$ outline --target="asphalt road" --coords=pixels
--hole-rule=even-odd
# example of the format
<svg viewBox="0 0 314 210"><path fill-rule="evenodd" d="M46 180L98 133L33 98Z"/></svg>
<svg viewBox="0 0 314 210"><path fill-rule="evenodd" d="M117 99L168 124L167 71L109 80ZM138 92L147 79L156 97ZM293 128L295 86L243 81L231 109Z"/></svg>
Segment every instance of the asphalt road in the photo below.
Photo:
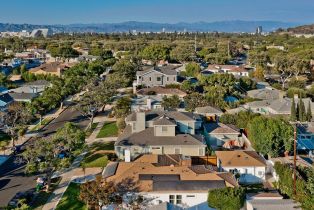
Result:
<svg viewBox="0 0 314 210"><path fill-rule="evenodd" d="M27 176L24 174L25 164L23 163L19 163L16 156L13 156L2 165L0 167L0 208L7 205L12 198L19 192L25 192L35 187L36 181L37 176ZM66 122L73 122L78 123L79 126L83 128L88 125L88 120L81 116L82 115L71 106L64 111L63 111L59 117L54 120L48 125L47 125L41 133L44 136L48 136L54 133L57 129L62 127Z"/></svg>

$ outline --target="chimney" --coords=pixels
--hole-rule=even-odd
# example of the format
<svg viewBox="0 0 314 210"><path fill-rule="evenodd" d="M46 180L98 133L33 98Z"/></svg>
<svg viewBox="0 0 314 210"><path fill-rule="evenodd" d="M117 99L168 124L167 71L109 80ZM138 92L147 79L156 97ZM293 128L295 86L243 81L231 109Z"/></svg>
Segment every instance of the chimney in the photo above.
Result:
<svg viewBox="0 0 314 210"><path fill-rule="evenodd" d="M147 98L147 108L148 110L152 110L152 99L151 98Z"/></svg>
<svg viewBox="0 0 314 210"><path fill-rule="evenodd" d="M146 118L145 112L137 112L136 115L136 121L133 125L133 132L139 132L145 130L146 126L146 121L145 116Z"/></svg>
<svg viewBox="0 0 314 210"><path fill-rule="evenodd" d="M126 150L124 151L125 155L124 153L125 158L125 162L131 162L131 154L130 150Z"/></svg>

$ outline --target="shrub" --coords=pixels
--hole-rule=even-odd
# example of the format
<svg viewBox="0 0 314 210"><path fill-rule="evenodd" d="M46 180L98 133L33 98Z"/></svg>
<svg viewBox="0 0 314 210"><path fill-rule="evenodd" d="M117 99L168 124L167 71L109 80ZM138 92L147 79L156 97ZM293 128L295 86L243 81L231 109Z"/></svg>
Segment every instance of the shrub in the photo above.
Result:
<svg viewBox="0 0 314 210"><path fill-rule="evenodd" d="M208 194L208 203L209 207L218 209L223 210L237 210L241 209L244 204L245 196L245 190L242 188L221 188L223 189L218 189L210 190Z"/></svg>

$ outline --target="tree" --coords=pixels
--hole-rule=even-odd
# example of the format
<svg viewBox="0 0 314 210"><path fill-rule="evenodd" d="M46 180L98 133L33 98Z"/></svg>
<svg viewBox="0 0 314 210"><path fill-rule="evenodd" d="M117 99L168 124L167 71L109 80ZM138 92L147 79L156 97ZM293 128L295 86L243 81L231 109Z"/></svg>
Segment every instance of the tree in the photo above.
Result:
<svg viewBox="0 0 314 210"><path fill-rule="evenodd" d="M294 98L292 98L291 111L290 120L294 122L298 120L297 119L296 106Z"/></svg>
<svg viewBox="0 0 314 210"><path fill-rule="evenodd" d="M169 50L166 46L157 44L153 44L144 48L142 52L140 54L142 58L153 61L155 65L158 61L163 60L167 60L169 57Z"/></svg>
<svg viewBox="0 0 314 210"><path fill-rule="evenodd" d="M256 89L256 87L257 83L248 77L241 77L239 80L239 84L241 88L242 88L246 91L253 90L251 89Z"/></svg>
<svg viewBox="0 0 314 210"><path fill-rule="evenodd" d="M200 67L197 63L193 62L192 63L188 63L185 68L185 72L186 76L191 77L197 77L200 72L201 72L201 68Z"/></svg>
<svg viewBox="0 0 314 210"><path fill-rule="evenodd" d="M55 171L66 168L70 166L70 161L74 155L74 151L83 147L85 139L85 134L76 126L71 123L66 123L63 127L58 130L57 133L47 138L41 138L28 145L22 155L26 162L26 172L31 173L42 172L46 174L47 182L47 190L49 191L52 176Z"/></svg>
<svg viewBox="0 0 314 210"><path fill-rule="evenodd" d="M181 85L181 89L189 93L190 93L194 92L196 88L194 84L189 80L184 80L186 81L183 81Z"/></svg>
<svg viewBox="0 0 314 210"><path fill-rule="evenodd" d="M290 151L292 147L293 140L293 129L291 125L287 122L282 119L278 118L269 118L260 116L253 119L248 125L248 135L253 147L259 152L265 155L267 154L273 157L276 157L282 154L286 151Z"/></svg>
<svg viewBox="0 0 314 210"><path fill-rule="evenodd" d="M258 65L253 73L253 77L259 80L260 81L264 81L264 70L262 66Z"/></svg>
<svg viewBox="0 0 314 210"><path fill-rule="evenodd" d="M97 93L93 91L87 91L77 102L77 103L75 106L75 107L83 116L87 117L90 121L88 128L91 128L93 123L94 118L100 107L102 105L99 100L95 99L97 98Z"/></svg>
<svg viewBox="0 0 314 210"><path fill-rule="evenodd" d="M129 60L125 60L123 59L117 62L113 65L112 70L118 75L116 76L122 80L126 80L127 84L125 85L129 85L134 81L136 72L137 71L137 67L133 62L132 64Z"/></svg>
<svg viewBox="0 0 314 210"><path fill-rule="evenodd" d="M302 99L302 98L299 99L299 103L298 105L299 109L298 112L299 110L298 117L299 121L304 122L306 121L306 112L304 103Z"/></svg>
<svg viewBox="0 0 314 210"><path fill-rule="evenodd" d="M228 188L209 190L208 195L208 206L212 208L223 210L237 210L242 208L244 204L245 198L245 190L242 188L232 188L228 187Z"/></svg>
<svg viewBox="0 0 314 210"><path fill-rule="evenodd" d="M16 141L19 136L20 132L20 130L25 128L26 124L28 123L31 118L31 116L29 112L23 104L19 102L14 102L9 105L8 110L4 113L3 120L4 125L7 133L11 137L12 141L12 145L14 148L15 144L15 139Z"/></svg>
<svg viewBox="0 0 314 210"><path fill-rule="evenodd" d="M306 114L306 118L309 123L312 119L311 103L311 101L309 101L308 106L307 113Z"/></svg>
<svg viewBox="0 0 314 210"><path fill-rule="evenodd" d="M196 107L203 107L208 105L208 103L204 96L202 94L198 93L195 92L195 93L188 94L188 95L184 97L184 99L186 110L190 111L194 111Z"/></svg>
<svg viewBox="0 0 314 210"><path fill-rule="evenodd" d="M112 182L107 182L103 181L101 176L96 176L96 180L95 181L87 182L81 185L80 188L80 194L79 196L80 200L86 203L88 209L92 209L96 207L100 208L101 210L103 206L111 204L116 201L117 201L117 196L115 193L115 187Z"/></svg>
<svg viewBox="0 0 314 210"><path fill-rule="evenodd" d="M174 95L169 97L165 96L163 98L162 105L166 110L179 108L179 106L181 102L178 96L176 95Z"/></svg>
<svg viewBox="0 0 314 210"><path fill-rule="evenodd" d="M170 51L170 57L173 61L174 60L181 62L190 61L195 57L195 53L193 47L194 46L188 45L178 45Z"/></svg>
<svg viewBox="0 0 314 210"><path fill-rule="evenodd" d="M131 99L128 97L123 97L119 99L118 99L114 108L114 113L117 118L119 118L126 117L131 111Z"/></svg>
<svg viewBox="0 0 314 210"><path fill-rule="evenodd" d="M7 77L4 73L0 72L0 85L2 86L6 86L8 82L8 78Z"/></svg>
<svg viewBox="0 0 314 210"><path fill-rule="evenodd" d="M53 173L57 170L68 167L70 166L69 158L66 157L62 158L59 155L62 150L62 145L56 143L54 138L50 137L52 138L39 139L35 141L34 145L30 146L27 146L26 151L28 151L23 153L23 157L26 159L28 158L28 161L26 168L26 173L30 173L41 172L46 174L47 182L47 190L50 191L51 179ZM34 158L29 159L25 154L30 155L29 151L33 151L32 155Z"/></svg>
<svg viewBox="0 0 314 210"><path fill-rule="evenodd" d="M67 122L63 127L58 129L56 133L54 135L55 141L62 145L63 145L64 149L68 151L72 152L73 149L79 148L83 147L83 146L85 142L85 133L76 125L70 122Z"/></svg>

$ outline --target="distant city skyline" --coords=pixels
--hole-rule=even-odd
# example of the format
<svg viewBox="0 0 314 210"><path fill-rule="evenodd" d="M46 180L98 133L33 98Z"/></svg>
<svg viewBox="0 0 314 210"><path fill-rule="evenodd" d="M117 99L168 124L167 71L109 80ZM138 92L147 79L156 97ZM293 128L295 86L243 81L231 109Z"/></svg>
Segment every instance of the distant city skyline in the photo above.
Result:
<svg viewBox="0 0 314 210"><path fill-rule="evenodd" d="M243 0L163 0L44 0L13 0L1 2L1 8L0 23L53 24L95 23L115 23L127 21L134 21L164 23L193 22L197 22L201 21L208 22L234 20L266 20L301 23L314 23L314 14L312 11L314 7L314 1L308 0L265 0L261 1Z"/></svg>

